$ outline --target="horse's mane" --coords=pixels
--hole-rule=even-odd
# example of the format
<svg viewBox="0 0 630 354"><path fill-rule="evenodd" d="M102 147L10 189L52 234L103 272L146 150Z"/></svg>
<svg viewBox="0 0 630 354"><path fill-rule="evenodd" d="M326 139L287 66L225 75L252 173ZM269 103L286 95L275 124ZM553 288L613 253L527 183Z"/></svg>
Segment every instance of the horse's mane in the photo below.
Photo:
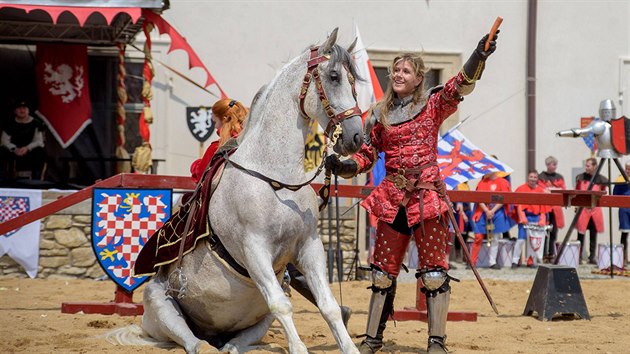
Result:
<svg viewBox="0 0 630 354"><path fill-rule="evenodd" d="M331 49L331 55L329 68L333 69L338 70L340 65L345 65L353 76L357 81L364 81L364 78L361 77L358 72L354 61L351 54L344 48L337 44L335 44ZM320 55L323 53L319 53Z"/></svg>

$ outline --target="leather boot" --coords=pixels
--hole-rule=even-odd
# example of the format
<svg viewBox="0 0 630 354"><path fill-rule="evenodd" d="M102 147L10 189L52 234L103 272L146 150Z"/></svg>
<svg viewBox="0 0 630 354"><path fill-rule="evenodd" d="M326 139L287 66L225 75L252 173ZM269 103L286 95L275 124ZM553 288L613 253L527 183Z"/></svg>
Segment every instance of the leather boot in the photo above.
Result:
<svg viewBox="0 0 630 354"><path fill-rule="evenodd" d="M288 264L287 268L290 278L290 286L294 289L310 302L317 307L316 301L302 273L297 270L292 264ZM351 317L352 311L349 307L345 306L340 306L342 318L343 323L346 328L350 317Z"/></svg>
<svg viewBox="0 0 630 354"><path fill-rule="evenodd" d="M381 311L377 330L375 336L366 335L365 339L361 343L359 348L360 354L372 354L378 352L383 346L383 333L386 327L387 321L390 316L393 312L393 304L396 293L396 279L393 279L391 287L389 289L381 290L386 292L382 310ZM372 289L373 293L368 312L368 332L370 327L370 323L371 316L378 316L378 311L375 299L380 295L379 289L375 289L373 285Z"/></svg>
<svg viewBox="0 0 630 354"><path fill-rule="evenodd" d="M435 296L427 296L427 308L428 330L429 335L427 351L429 353L448 353L445 343L446 339L446 327L450 297L450 290L445 292L436 294Z"/></svg>

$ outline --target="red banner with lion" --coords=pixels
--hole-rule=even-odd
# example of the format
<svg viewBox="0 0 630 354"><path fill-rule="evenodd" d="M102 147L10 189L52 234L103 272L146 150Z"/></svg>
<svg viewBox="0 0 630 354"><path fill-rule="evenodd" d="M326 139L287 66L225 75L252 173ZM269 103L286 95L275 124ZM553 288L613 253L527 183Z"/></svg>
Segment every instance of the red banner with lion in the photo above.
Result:
<svg viewBox="0 0 630 354"><path fill-rule="evenodd" d="M53 44L37 44L37 55L36 72L37 88L39 99L39 110L35 113L47 123L50 130L63 148L71 145L85 127L91 123L91 104L88 80L88 64L87 47L83 45Z"/></svg>

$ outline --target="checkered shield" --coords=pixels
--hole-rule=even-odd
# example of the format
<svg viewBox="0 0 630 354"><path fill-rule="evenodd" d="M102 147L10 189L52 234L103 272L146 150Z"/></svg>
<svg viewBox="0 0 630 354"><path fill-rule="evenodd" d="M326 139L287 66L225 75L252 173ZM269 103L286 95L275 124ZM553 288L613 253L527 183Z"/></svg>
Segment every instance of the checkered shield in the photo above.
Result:
<svg viewBox="0 0 630 354"><path fill-rule="evenodd" d="M93 192L92 205L92 246L97 260L107 275L121 287L130 292L146 281L149 277L133 277L132 271L136 259L141 249L156 230L160 228L171 216L172 190L168 189L101 189L95 188Z"/></svg>

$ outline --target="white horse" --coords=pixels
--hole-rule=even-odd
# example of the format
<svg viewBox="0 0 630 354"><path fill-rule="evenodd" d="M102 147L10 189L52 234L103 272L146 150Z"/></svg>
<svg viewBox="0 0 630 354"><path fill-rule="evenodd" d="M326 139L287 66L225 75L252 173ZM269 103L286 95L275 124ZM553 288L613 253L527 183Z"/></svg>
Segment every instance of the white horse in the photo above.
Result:
<svg viewBox="0 0 630 354"><path fill-rule="evenodd" d="M310 128L310 120L315 119L326 131L330 139L335 140L334 150L344 156L358 151L363 141L362 123L354 92L354 64L348 51L336 44L337 28L317 50L308 50L287 64L261 93L252 108L244 130L240 137L238 150L230 156L220 181L210 200L208 213L211 227L233 259L246 270L251 278L239 274L203 242L181 260L181 274L187 278L186 294L181 298L165 295L174 265L164 266L145 288L142 327L152 338L162 341L173 341L184 347L187 353L217 352L209 342L220 348L220 352L238 353L245 351L260 340L275 319L283 326L290 353L307 353L307 348L300 339L292 318L292 306L280 284L286 265L291 262L304 274L322 315L329 326L342 353L359 353L342 322L340 310L326 280L324 249L317 231L318 207L316 193L307 185L308 178L304 171L304 142ZM282 185L306 185L296 190L271 188L274 183ZM225 341L212 342L221 336Z"/></svg>

